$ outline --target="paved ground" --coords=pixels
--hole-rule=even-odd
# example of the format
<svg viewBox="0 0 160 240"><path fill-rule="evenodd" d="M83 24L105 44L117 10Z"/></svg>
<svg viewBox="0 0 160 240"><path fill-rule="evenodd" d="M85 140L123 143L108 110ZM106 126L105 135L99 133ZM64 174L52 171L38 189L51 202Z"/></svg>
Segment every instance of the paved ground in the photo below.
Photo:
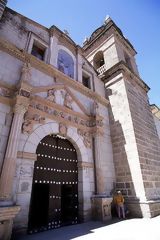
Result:
<svg viewBox="0 0 160 240"><path fill-rule="evenodd" d="M24 236L19 236L13 239L16 240L72 240L70 239L77 240L133 240L160 240L160 216L150 219L131 219L120 221L116 219L113 220L106 225L99 222L95 222L91 221L86 223L74 225L57 229L36 234Z"/></svg>

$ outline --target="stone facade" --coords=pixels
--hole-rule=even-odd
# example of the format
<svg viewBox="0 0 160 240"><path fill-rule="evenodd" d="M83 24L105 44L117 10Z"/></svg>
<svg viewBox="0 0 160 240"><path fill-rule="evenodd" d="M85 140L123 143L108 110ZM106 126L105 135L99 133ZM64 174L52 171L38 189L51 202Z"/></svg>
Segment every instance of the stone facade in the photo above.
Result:
<svg viewBox="0 0 160 240"><path fill-rule="evenodd" d="M4 7L0 17L0 134L0 167L1 171L0 188L0 211L1 231L4 239L9 239L13 222L15 231L21 230L26 231L28 227L30 205L33 188L33 178L37 157L37 148L39 144L46 136L53 135L69 140L76 150L78 163L78 216L80 221L86 221L92 218L103 219L110 219L110 207L112 194L115 188L122 190L131 213L135 216L151 217L160 214L160 198L159 177L160 165L159 124L158 120L154 120L147 97L148 86L140 79L134 56L136 52L131 44L124 38L122 33L111 19L107 19L102 27L95 31L82 48L76 45L68 35L54 26L48 29L4 6L5 1L0 1Z"/></svg>

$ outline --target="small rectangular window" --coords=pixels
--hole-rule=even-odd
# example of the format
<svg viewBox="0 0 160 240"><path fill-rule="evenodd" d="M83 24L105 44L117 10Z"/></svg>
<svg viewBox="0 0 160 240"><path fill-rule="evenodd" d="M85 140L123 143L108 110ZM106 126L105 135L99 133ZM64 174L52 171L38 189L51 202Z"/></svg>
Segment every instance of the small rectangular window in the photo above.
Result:
<svg viewBox="0 0 160 240"><path fill-rule="evenodd" d="M34 42L32 48L31 54L39 59L43 61L44 60L45 52L45 48L44 48L36 43L37 42Z"/></svg>
<svg viewBox="0 0 160 240"><path fill-rule="evenodd" d="M91 88L90 83L90 77L86 76L83 75L82 78L82 82L84 86L90 89Z"/></svg>

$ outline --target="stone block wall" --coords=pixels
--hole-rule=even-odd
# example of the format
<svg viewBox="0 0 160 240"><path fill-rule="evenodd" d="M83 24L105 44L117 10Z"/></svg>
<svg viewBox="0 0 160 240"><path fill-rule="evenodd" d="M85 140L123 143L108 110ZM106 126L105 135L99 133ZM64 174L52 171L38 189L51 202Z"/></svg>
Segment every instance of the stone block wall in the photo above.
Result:
<svg viewBox="0 0 160 240"><path fill-rule="evenodd" d="M122 190L124 195L129 199L133 199L137 194L140 197L144 194L142 189L143 189L140 167L137 149L133 126L128 102L126 89L125 85L125 81L121 78L119 81L115 81L115 79L112 80L116 82L112 85L108 83L109 87L108 88L106 83L107 92L110 102L109 116L110 122L111 133L113 152L113 156L115 168L116 176L116 189Z"/></svg>
<svg viewBox="0 0 160 240"><path fill-rule="evenodd" d="M160 143L155 124L148 100L147 94L146 94L145 90L141 88L138 84L133 84L127 81L126 84L128 95L129 104L132 118L135 135L140 163L143 180L145 191L146 196L147 200L160 198L160 174L159 176L160 168Z"/></svg>

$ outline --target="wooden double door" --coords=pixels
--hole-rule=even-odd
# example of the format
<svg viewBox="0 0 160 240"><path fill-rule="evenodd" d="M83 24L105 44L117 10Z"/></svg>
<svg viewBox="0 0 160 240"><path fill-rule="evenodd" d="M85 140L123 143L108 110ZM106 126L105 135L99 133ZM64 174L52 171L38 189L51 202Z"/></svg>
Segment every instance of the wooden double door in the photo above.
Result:
<svg viewBox="0 0 160 240"><path fill-rule="evenodd" d="M42 231L59 227L78 223L78 179L77 156L76 151L73 145L66 139L60 138L59 136L49 135L44 138L39 144L37 148L37 160L35 163L33 178L32 191L31 198L29 215L28 232L31 233Z"/></svg>

